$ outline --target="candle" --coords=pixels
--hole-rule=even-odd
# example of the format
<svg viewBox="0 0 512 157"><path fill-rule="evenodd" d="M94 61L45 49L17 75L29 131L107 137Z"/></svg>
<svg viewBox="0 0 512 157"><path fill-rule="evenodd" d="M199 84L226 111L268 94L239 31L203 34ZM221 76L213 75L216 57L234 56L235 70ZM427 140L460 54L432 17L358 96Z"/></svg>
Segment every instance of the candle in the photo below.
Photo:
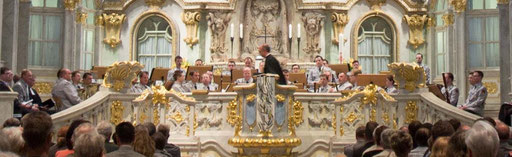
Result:
<svg viewBox="0 0 512 157"><path fill-rule="evenodd" d="M290 40L292 37L292 26L290 23L288 28L289 32L288 35L290 36L288 36Z"/></svg>
<svg viewBox="0 0 512 157"><path fill-rule="evenodd" d="M240 37L242 40L243 36L243 24L240 24L239 29Z"/></svg>
<svg viewBox="0 0 512 157"><path fill-rule="evenodd" d="M233 38L234 36L234 24L231 24L230 27L231 28L230 33L230 37Z"/></svg>
<svg viewBox="0 0 512 157"><path fill-rule="evenodd" d="M301 34L300 28L301 30L300 24L298 24L297 27L297 38L300 38L301 37L300 33Z"/></svg>
<svg viewBox="0 0 512 157"><path fill-rule="evenodd" d="M339 48L340 50L343 46L343 35L344 34L340 33L338 38L339 44Z"/></svg>

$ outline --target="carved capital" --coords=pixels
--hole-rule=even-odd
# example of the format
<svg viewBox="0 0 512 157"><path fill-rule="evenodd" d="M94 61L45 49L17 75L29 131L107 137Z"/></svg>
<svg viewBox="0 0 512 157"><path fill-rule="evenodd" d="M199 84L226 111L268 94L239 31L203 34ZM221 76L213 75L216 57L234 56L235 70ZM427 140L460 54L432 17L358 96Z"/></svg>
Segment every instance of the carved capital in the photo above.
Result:
<svg viewBox="0 0 512 157"><path fill-rule="evenodd" d="M386 3L386 0L367 0L367 1L370 5L372 10L380 10L381 6L385 3Z"/></svg>
<svg viewBox="0 0 512 157"><path fill-rule="evenodd" d="M200 12L196 11L185 11L185 12L181 14L181 18L184 23L185 23L187 31L187 35L184 39L185 42L191 47L193 47L197 42L198 44L197 30L198 32L198 24L200 20L201 17Z"/></svg>
<svg viewBox="0 0 512 157"><path fill-rule="evenodd" d="M417 88L421 88L425 87L426 78L426 74L423 68L413 63L391 63L393 64L388 64L388 67L392 73L395 77L395 80L398 85L399 89L405 89L410 92L414 92Z"/></svg>
<svg viewBox="0 0 512 157"><path fill-rule="evenodd" d="M436 25L436 23L435 18L434 18L430 16L428 16L427 19L427 26L428 28L433 27L437 26Z"/></svg>
<svg viewBox="0 0 512 157"><path fill-rule="evenodd" d="M406 21L409 27L409 44L411 44L414 48L414 49L418 48L418 46L422 45L425 41L423 35L424 25L427 20L427 16L426 15L422 15L414 14L410 16L409 15L405 15L404 18Z"/></svg>
<svg viewBox="0 0 512 157"><path fill-rule="evenodd" d="M118 92L122 89L130 88L132 85L131 86L131 82L135 77L136 79L137 74L144 66L139 63L135 61L124 61L122 62L116 62L110 66L109 67L106 72L105 77L103 81L103 86L113 89Z"/></svg>
<svg viewBox="0 0 512 157"><path fill-rule="evenodd" d="M456 13L461 13L465 11L467 3L467 0L450 0L450 4L453 6Z"/></svg>
<svg viewBox="0 0 512 157"><path fill-rule="evenodd" d="M161 8L165 1L166 0L145 0L146 5L147 5L154 8Z"/></svg>
<svg viewBox="0 0 512 157"><path fill-rule="evenodd" d="M447 26L452 25L454 22L454 15L450 13L449 13L447 14L446 14L442 16L442 20L444 21L444 25Z"/></svg>
<svg viewBox="0 0 512 157"><path fill-rule="evenodd" d="M113 48L114 48L121 42L120 37L120 35L121 27L125 19L125 14L119 14L113 13L111 14L102 14L103 18L103 22L105 27L105 34L104 43L108 44Z"/></svg>
<svg viewBox="0 0 512 157"><path fill-rule="evenodd" d="M98 26L104 26L104 20L102 15L99 15L95 17L95 25Z"/></svg>
<svg viewBox="0 0 512 157"><path fill-rule="evenodd" d="M509 4L509 0L497 0L497 3L500 4L508 5Z"/></svg>
<svg viewBox="0 0 512 157"><path fill-rule="evenodd" d="M88 15L86 12L82 12L78 11L76 13L76 23L81 24L86 24L86 20Z"/></svg>
<svg viewBox="0 0 512 157"><path fill-rule="evenodd" d="M338 44L339 43L338 39L339 40L337 35L338 35L343 32L344 29L349 20L349 18L347 14L343 13L337 13L333 12L331 16L331 20L333 24L333 32L334 32L333 36L332 41L334 44Z"/></svg>
<svg viewBox="0 0 512 157"><path fill-rule="evenodd" d="M79 2L81 1L79 0L63 0L64 6L66 10L74 10Z"/></svg>

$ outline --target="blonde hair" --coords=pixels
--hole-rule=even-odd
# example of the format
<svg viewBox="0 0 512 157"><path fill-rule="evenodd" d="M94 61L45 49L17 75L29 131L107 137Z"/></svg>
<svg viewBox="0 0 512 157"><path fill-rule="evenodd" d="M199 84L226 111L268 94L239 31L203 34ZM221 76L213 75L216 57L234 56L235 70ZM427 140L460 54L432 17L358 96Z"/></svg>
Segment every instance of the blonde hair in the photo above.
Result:
<svg viewBox="0 0 512 157"><path fill-rule="evenodd" d="M150 138L147 128L141 125L138 125L135 129L135 138L133 144L134 151L135 151L147 157L152 157L155 151L155 143L152 138L151 136Z"/></svg>
<svg viewBox="0 0 512 157"><path fill-rule="evenodd" d="M445 137L439 137L434 143L432 147L432 151L430 157L447 157L448 147L449 149L448 144L450 137L449 137L443 136Z"/></svg>

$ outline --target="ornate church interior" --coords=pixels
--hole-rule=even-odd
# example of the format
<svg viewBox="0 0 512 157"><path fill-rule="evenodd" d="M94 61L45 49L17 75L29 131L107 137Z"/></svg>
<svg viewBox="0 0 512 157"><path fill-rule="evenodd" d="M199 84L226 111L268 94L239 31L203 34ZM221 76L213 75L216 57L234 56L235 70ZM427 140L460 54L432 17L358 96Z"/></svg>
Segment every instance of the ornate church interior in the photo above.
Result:
<svg viewBox="0 0 512 157"><path fill-rule="evenodd" d="M116 125L128 122L135 126L147 123L167 126L167 142L179 147L179 155L195 157L240 156L349 156L346 149L360 139L355 136L359 128L373 122L398 131L417 122L435 124L439 121L456 120L461 124L471 127L478 118L487 117L497 119L510 126L512 112L509 108L512 96L511 36L512 6L508 0L2 0L0 4L0 64L1 70L0 85L1 121L43 111L50 114L55 136L59 129L78 119L86 120L95 126L107 122L109 128L117 130Z"/></svg>

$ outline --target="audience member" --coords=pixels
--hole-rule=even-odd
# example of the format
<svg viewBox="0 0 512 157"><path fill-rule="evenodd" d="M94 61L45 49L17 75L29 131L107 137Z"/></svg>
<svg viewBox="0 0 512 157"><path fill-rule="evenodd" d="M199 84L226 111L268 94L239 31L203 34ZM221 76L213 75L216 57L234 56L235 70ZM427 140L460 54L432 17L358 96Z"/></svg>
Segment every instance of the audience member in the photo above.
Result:
<svg viewBox="0 0 512 157"><path fill-rule="evenodd" d="M444 77L447 88L443 87L441 89L441 93L446 97L447 95L450 101L449 104L453 105L455 107L457 106L459 95L459 91L457 87L453 84L454 77L453 74L448 72L449 73L444 73ZM448 92L448 93L445 92L449 91Z"/></svg>
<svg viewBox="0 0 512 157"><path fill-rule="evenodd" d="M452 135L449 141L447 156L450 157L467 157L467 147L465 143L466 135L466 131L462 130L459 130Z"/></svg>
<svg viewBox="0 0 512 157"><path fill-rule="evenodd" d="M447 157L448 152L449 142L450 137L446 136L444 136L436 139L432 146L430 157Z"/></svg>
<svg viewBox="0 0 512 157"><path fill-rule="evenodd" d="M477 120L483 120L489 122L489 124L491 124L494 128L497 124L496 121L491 117L485 116L487 117L483 117Z"/></svg>
<svg viewBox="0 0 512 157"><path fill-rule="evenodd" d="M254 62L252 58L251 57L247 57L244 59L245 67L249 67L251 70L255 69L254 64Z"/></svg>
<svg viewBox="0 0 512 157"><path fill-rule="evenodd" d="M468 93L468 96L465 103L462 105L458 105L458 108L477 115L479 116L483 116L483 111L485 107L485 101L488 95L486 87L482 85L482 79L484 75L482 71L476 71L472 73L472 77L470 80L470 84L472 85Z"/></svg>
<svg viewBox="0 0 512 157"><path fill-rule="evenodd" d="M431 136L429 139L429 143L430 143L429 147L430 149L425 153L428 155L432 154L431 153L432 148L431 148L433 143L437 140L437 138L446 136L448 137L452 135L455 131L450 123L447 121L440 120L434 124L430 130L431 134Z"/></svg>
<svg viewBox="0 0 512 157"><path fill-rule="evenodd" d="M164 148L165 151L172 155L172 157L181 157L181 155L180 148L175 145L171 143L167 143ZM170 135L169 134L170 130L169 126L164 124L159 124L157 128L157 132L158 132L162 133L165 137L166 140L169 139Z"/></svg>
<svg viewBox="0 0 512 157"><path fill-rule="evenodd" d="M183 73L180 71L176 71L173 76L175 81L174 82L172 86L172 90L182 93L186 92L190 92L190 88L189 90L185 85L185 78L184 73Z"/></svg>
<svg viewBox="0 0 512 157"><path fill-rule="evenodd" d="M149 133L148 129L144 126L143 125L139 125L135 127L135 137L133 143L133 150L147 157L152 157L155 151L155 143L149 134Z"/></svg>
<svg viewBox="0 0 512 157"><path fill-rule="evenodd" d="M388 127L383 125L381 125L375 129L373 133L373 137L375 142L375 144L363 152L362 156L365 157L371 157L382 152L383 150L381 136L383 131L389 128Z"/></svg>
<svg viewBox="0 0 512 157"><path fill-rule="evenodd" d="M348 77L346 73L342 72L338 74L338 83L337 90L339 91L344 90L348 90L352 89L353 86L352 85L348 80Z"/></svg>
<svg viewBox="0 0 512 157"><path fill-rule="evenodd" d="M394 85L395 83L393 75L388 75L386 78L386 85L385 89L387 93L396 94L398 93L398 91Z"/></svg>
<svg viewBox="0 0 512 157"><path fill-rule="evenodd" d="M167 81L175 81L175 78L173 77L175 72L177 71L181 71L182 73L186 73L186 71L185 67L182 67L183 58L180 56L176 56L175 59L175 63L176 67L168 71L167 77Z"/></svg>
<svg viewBox="0 0 512 157"><path fill-rule="evenodd" d="M104 143L105 143L104 146L107 154L108 153L112 152L118 149L118 146L112 143L110 143L111 136L113 131L112 132L112 127L113 127L111 123L105 121L101 121L101 122L97 124L96 129L98 133L99 134L103 136L105 140Z"/></svg>
<svg viewBox="0 0 512 157"><path fill-rule="evenodd" d="M86 73L83 74L82 81L82 85L84 89L83 91L79 93L80 98L83 100L84 100L94 95L98 90L98 84L91 83L93 82L93 77L91 73L86 72Z"/></svg>
<svg viewBox="0 0 512 157"><path fill-rule="evenodd" d="M5 67L1 67L0 70L0 91L8 91L13 92L13 91L11 87L11 83L13 79L13 74L11 70L9 68Z"/></svg>
<svg viewBox="0 0 512 157"><path fill-rule="evenodd" d="M497 157L500 157L509 156L509 154L512 150L512 146L508 144L508 142L510 134L510 127L505 124L501 122L497 123L496 127L495 127L498 134L499 139L500 143L499 149Z"/></svg>
<svg viewBox="0 0 512 157"><path fill-rule="evenodd" d="M11 145L8 140L7 138L7 134L6 136L3 132L0 132L0 155L2 155L1 152L7 152L11 151L11 146L9 145ZM19 156L15 154L13 154L16 156Z"/></svg>
<svg viewBox="0 0 512 157"><path fill-rule="evenodd" d="M13 127L17 127L21 126L21 125L20 121L16 118L10 118L6 120L3 124L3 128Z"/></svg>
<svg viewBox="0 0 512 157"><path fill-rule="evenodd" d="M284 76L287 83L287 85L294 85L294 83L290 81L289 82L290 77L289 73L290 75L290 73L288 69L283 69L282 71Z"/></svg>
<svg viewBox="0 0 512 157"><path fill-rule="evenodd" d="M66 134L69 129L69 127L70 126L66 125L60 128L57 133L57 143L50 147L49 152L49 157L55 157L56 152L61 150L65 150L67 148L66 145Z"/></svg>
<svg viewBox="0 0 512 157"><path fill-rule="evenodd" d="M25 115L22 119L22 125L23 129L22 136L25 142L24 152L24 156L48 156L48 152L51 145L52 133L51 133L53 125L51 117L47 113L40 111L36 111Z"/></svg>
<svg viewBox="0 0 512 157"><path fill-rule="evenodd" d="M23 69L21 73L21 80L20 80L16 83L15 84L12 89L16 92L18 92L18 96L17 98L19 103L18 107L15 107L14 112L14 117L19 117L24 115L32 111L38 111L41 104L34 103L34 101L30 96L30 92L34 92L32 88L32 87L35 83L35 77L33 76L31 71L27 69Z"/></svg>
<svg viewBox="0 0 512 157"><path fill-rule="evenodd" d="M415 133L414 140L412 141L415 141L417 145L417 147L410 151L412 152L409 153L409 157L423 157L425 153L428 149L428 140L430 137L430 131L426 128L419 128Z"/></svg>
<svg viewBox="0 0 512 157"><path fill-rule="evenodd" d="M71 81L71 73L69 69L64 68L59 70L57 75L59 79L56 82L52 89L52 96L61 100L62 104L62 106L57 110L60 111L66 109L81 102L82 101L78 95L78 93L76 89L72 84L70 81Z"/></svg>
<svg viewBox="0 0 512 157"><path fill-rule="evenodd" d="M73 145L72 138L74 134L74 133L79 126L84 123L90 123L90 122L85 120L79 119L77 119L72 122L69 127L65 137L66 145L67 149L61 150L56 152L55 155L57 157L64 157L68 155L73 153Z"/></svg>
<svg viewBox="0 0 512 157"><path fill-rule="evenodd" d="M321 74L320 77L320 81L318 83L318 89L314 92L319 93L327 93L334 92L334 88L333 88L327 83L329 82L327 77L328 77L327 75L323 74Z"/></svg>
<svg viewBox="0 0 512 157"><path fill-rule="evenodd" d="M150 90L151 92L151 88L148 84L149 80L149 73L146 71L140 71L138 75L139 79L139 83L136 84L131 87L130 92L131 93L141 93L145 90Z"/></svg>
<svg viewBox="0 0 512 157"><path fill-rule="evenodd" d="M119 124L118 124L115 129L115 135L116 133L115 140L116 140L119 147L119 149L110 153L106 154L107 157L122 157L126 156L137 157L145 157L142 154L135 152L133 147L132 146L133 142L135 138L135 129L133 125L129 122L123 122Z"/></svg>
<svg viewBox="0 0 512 157"><path fill-rule="evenodd" d="M408 133L404 131L396 131L390 136L391 146L393 151L397 157L408 157L408 155L410 152L413 146L413 143L412 138L409 133Z"/></svg>
<svg viewBox="0 0 512 157"><path fill-rule="evenodd" d="M104 137L97 134L82 134L75 139L74 144L74 149L75 151L73 155L75 157L102 157L104 153Z"/></svg>
<svg viewBox="0 0 512 157"><path fill-rule="evenodd" d="M417 147L417 143L415 137L416 131L422 127L422 126L421 122L420 122L416 120L409 122L408 128L410 135L414 137L413 140L413 149ZM430 137L430 134L429 135Z"/></svg>
<svg viewBox="0 0 512 157"><path fill-rule="evenodd" d="M457 131L461 125L461 122L458 120L454 118L453 118L447 121L452 125L452 126L455 131Z"/></svg>
<svg viewBox="0 0 512 157"><path fill-rule="evenodd" d="M346 147L344 147L344 153L346 156L347 157L353 157L354 153L354 148L357 147L362 147L365 143L365 127L363 126L358 126L360 127L356 128L356 143L352 145L350 145Z"/></svg>
<svg viewBox="0 0 512 157"><path fill-rule="evenodd" d="M371 122L367 122L365 128L365 140L366 140L364 145L360 147L354 147L354 157L361 157L363 152L370 147L375 144L374 140L373 135L374 130L378 127L378 123L377 123L373 121L369 121Z"/></svg>
<svg viewBox="0 0 512 157"><path fill-rule="evenodd" d="M467 131L465 142L467 146L468 150L470 156L477 157L495 157L499 149L499 139L497 131L491 126L488 122L479 120L474 123L471 129Z"/></svg>
<svg viewBox="0 0 512 157"><path fill-rule="evenodd" d="M198 90L198 84L200 84L200 73L197 71L193 71L189 73L190 78L191 77L190 81L189 81L186 83L185 84L186 87L191 90Z"/></svg>
<svg viewBox="0 0 512 157"><path fill-rule="evenodd" d="M23 139L22 134L22 128L20 127L7 127L9 128L4 128L2 129L2 133L6 136L9 142L10 146L10 152L17 153L15 154L22 155L23 153L23 149L25 142Z"/></svg>
<svg viewBox="0 0 512 157"><path fill-rule="evenodd" d="M251 68L247 67L246 66L243 70L243 78L240 78L238 79L233 83L238 84L246 84L253 83L255 82L252 76L252 73Z"/></svg>
<svg viewBox="0 0 512 157"><path fill-rule="evenodd" d="M167 140L163 134L159 132L156 132L156 133L152 135L152 137L155 142L155 150L154 157L172 157L172 155L165 151L164 148L167 142Z"/></svg>
<svg viewBox="0 0 512 157"><path fill-rule="evenodd" d="M353 60L352 63L352 67L349 67L352 69L350 70L351 72L355 70L362 71L362 68L359 66L360 64L358 60Z"/></svg>
<svg viewBox="0 0 512 157"><path fill-rule="evenodd" d="M156 126L151 122L146 122L142 124L142 125L146 127L150 136L152 136L155 132L156 134Z"/></svg>
<svg viewBox="0 0 512 157"><path fill-rule="evenodd" d="M391 140L391 136L396 132L397 132L397 130L389 129L385 129L381 134L381 145L383 149L381 152L373 156L376 157L388 157L395 156L395 155L391 146L392 142Z"/></svg>
<svg viewBox="0 0 512 157"><path fill-rule="evenodd" d="M361 71L359 70L354 70L352 71L347 74L349 77L350 84L351 82L353 86L352 89L355 90L363 90L364 88L364 86L359 86L357 83L357 78L360 73L361 75Z"/></svg>

